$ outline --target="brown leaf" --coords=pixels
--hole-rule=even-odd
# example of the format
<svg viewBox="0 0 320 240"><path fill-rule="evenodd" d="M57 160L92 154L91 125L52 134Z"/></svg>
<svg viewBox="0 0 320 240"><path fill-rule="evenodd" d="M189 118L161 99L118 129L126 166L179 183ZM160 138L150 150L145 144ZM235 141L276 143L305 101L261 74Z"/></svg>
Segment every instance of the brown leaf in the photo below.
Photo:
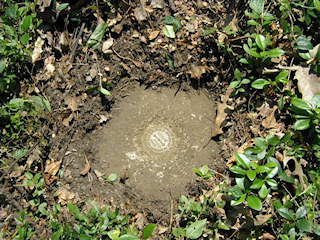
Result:
<svg viewBox="0 0 320 240"><path fill-rule="evenodd" d="M263 240L273 240L277 238L275 237L269 233L264 233L262 236Z"/></svg>
<svg viewBox="0 0 320 240"><path fill-rule="evenodd" d="M160 31L157 30L152 32L151 33L148 38L150 39L148 40L153 40L159 35Z"/></svg>
<svg viewBox="0 0 320 240"><path fill-rule="evenodd" d="M85 175L90 171L91 167L91 160L90 162L86 156L85 158L86 162L86 166L84 168L81 172L80 174L83 175Z"/></svg>
<svg viewBox="0 0 320 240"><path fill-rule="evenodd" d="M269 114L266 118L262 120L262 126L267 129L278 128L279 128L281 124L277 123L277 121L275 117L275 111L279 108L276 106L274 106L272 110L271 114Z"/></svg>
<svg viewBox="0 0 320 240"><path fill-rule="evenodd" d="M75 198L75 193L71 192L69 192L67 188L63 186L59 188L55 195L56 196L58 196L58 203L61 203L63 205L67 204L67 202L71 202L69 201Z"/></svg>
<svg viewBox="0 0 320 240"><path fill-rule="evenodd" d="M70 123L73 119L75 117L75 113L72 112L68 117L63 119L62 124L67 127L69 127Z"/></svg>
<svg viewBox="0 0 320 240"><path fill-rule="evenodd" d="M320 78L315 74L309 73L310 71L310 67L305 68L303 67L299 67L295 74L294 78L298 81L298 87L299 91L302 95L303 99L309 102L311 102L313 97L316 93L320 92Z"/></svg>
<svg viewBox="0 0 320 240"><path fill-rule="evenodd" d="M45 173L47 173L53 176L55 176L59 170L62 162L62 160L59 161L55 161L53 160L47 164L45 168Z"/></svg>
<svg viewBox="0 0 320 240"><path fill-rule="evenodd" d="M38 2L37 0L37 5L39 5L39 8L41 12L43 12L47 6L48 7L49 7L51 3L51 0L39 0Z"/></svg>
<svg viewBox="0 0 320 240"><path fill-rule="evenodd" d="M299 179L299 181L303 190L307 188L307 184L306 184L304 179L306 179L307 178L303 171L303 169L302 164L305 168L308 162L303 159L300 159L299 163L296 158L293 156L287 156L285 152L284 154L283 163L284 167L287 165L290 160L293 160L295 164L295 169L292 173L291 171L291 175L297 175Z"/></svg>
<svg viewBox="0 0 320 240"><path fill-rule="evenodd" d="M192 78L199 79L201 78L202 74L204 74L206 72L207 68L206 66L198 66L192 65L189 71L185 72L190 74Z"/></svg>
<svg viewBox="0 0 320 240"><path fill-rule="evenodd" d="M223 133L223 132L222 128L225 127L223 124L228 114L224 111L228 108L231 109L233 109L233 107L226 104L229 99L230 95L233 90L234 89L228 89L224 97L224 99L223 103L218 103L217 106L217 113L214 126L213 127L211 136L214 137L218 135Z"/></svg>
<svg viewBox="0 0 320 240"><path fill-rule="evenodd" d="M254 219L254 225L257 226L263 225L265 223L272 217L272 214L264 214L266 215L259 214L261 215L257 215Z"/></svg>

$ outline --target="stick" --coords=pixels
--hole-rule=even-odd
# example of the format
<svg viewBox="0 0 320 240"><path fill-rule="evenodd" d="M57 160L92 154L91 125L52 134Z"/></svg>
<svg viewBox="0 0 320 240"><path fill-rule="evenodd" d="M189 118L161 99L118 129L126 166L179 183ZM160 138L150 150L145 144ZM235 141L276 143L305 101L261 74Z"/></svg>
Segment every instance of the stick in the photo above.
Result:
<svg viewBox="0 0 320 240"><path fill-rule="evenodd" d="M85 23L83 23L79 32L78 36L77 36L75 44L71 53L70 59L70 63L72 63L74 59L77 47L78 47L79 41L80 38L83 32L85 25Z"/></svg>

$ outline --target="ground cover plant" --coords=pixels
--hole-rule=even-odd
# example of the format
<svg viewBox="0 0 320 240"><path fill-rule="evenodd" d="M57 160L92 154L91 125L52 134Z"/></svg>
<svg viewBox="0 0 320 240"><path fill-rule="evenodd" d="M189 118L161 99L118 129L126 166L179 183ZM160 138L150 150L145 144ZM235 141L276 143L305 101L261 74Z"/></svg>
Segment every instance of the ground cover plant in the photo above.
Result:
<svg viewBox="0 0 320 240"><path fill-rule="evenodd" d="M263 0L237 1L94 1L5 1L1 3L0 34L0 128L1 186L1 239L282 239L320 239L319 207L320 193L320 172L319 168L320 150L320 89L319 85L320 63L320 0L292 0L270 1ZM70 141L85 136L80 127L85 126L83 132L88 132L107 123L112 104L133 80L148 87L168 86L206 88L217 96L217 112L212 129L212 140L221 143L221 155L226 167L214 170L211 165L193 166L194 174L198 176L198 191L186 193L177 200L171 199L171 210L168 217L161 219L134 207L130 202L112 200L84 201L61 181L63 175L67 174L68 163L64 161ZM117 189L126 178L113 173L92 172L91 159L85 156L86 165L80 173L93 185L93 178L103 183L107 189ZM92 199L100 195L92 190ZM98 65L98 61L114 65ZM131 50L123 48L132 43Z"/></svg>

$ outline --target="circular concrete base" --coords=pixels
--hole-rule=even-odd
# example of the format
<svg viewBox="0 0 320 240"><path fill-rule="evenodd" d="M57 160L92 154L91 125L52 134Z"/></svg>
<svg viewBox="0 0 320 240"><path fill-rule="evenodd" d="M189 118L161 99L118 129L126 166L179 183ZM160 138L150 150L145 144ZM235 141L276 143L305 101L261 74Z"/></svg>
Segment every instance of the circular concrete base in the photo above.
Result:
<svg viewBox="0 0 320 240"><path fill-rule="evenodd" d="M170 193L174 198L184 193L186 185L195 178L193 167L199 167L204 164L210 164L217 153L217 145L213 142L203 148L210 138L211 127L215 116L214 103L202 93L192 92L178 92L175 97L176 89L164 89L159 93L155 91L137 88L127 97L115 106L117 113L106 125L99 136L100 142L95 148L96 156L98 162L95 167L108 174L116 173L121 177L126 176L126 184L132 188L138 193L151 199L160 200L167 200Z"/></svg>

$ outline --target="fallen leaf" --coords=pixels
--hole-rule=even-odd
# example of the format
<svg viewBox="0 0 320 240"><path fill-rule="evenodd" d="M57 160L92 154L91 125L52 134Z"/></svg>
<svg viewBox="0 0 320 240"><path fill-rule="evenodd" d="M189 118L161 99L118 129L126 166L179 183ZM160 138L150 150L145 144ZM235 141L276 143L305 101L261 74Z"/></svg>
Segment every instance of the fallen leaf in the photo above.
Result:
<svg viewBox="0 0 320 240"><path fill-rule="evenodd" d="M58 197L58 203L62 203L60 204L65 205L71 200L75 198L75 193L68 191L69 190L65 187L64 186L60 187L57 191L55 195L56 196Z"/></svg>
<svg viewBox="0 0 320 240"><path fill-rule="evenodd" d="M47 173L53 176L55 176L59 170L62 162L62 160L58 161L51 160L51 162L50 160L48 164L47 162L45 169L45 173Z"/></svg>
<svg viewBox="0 0 320 240"><path fill-rule="evenodd" d="M259 214L261 215L256 215L256 217L254 219L254 224L255 226L259 226L265 224L272 216L272 214Z"/></svg>
<svg viewBox="0 0 320 240"><path fill-rule="evenodd" d="M86 166L84 168L81 172L80 174L83 175L85 175L90 171L91 167L91 160L90 162L86 156L85 158L86 162Z"/></svg>
<svg viewBox="0 0 320 240"><path fill-rule="evenodd" d="M44 44L44 40L39 37L38 37L35 43L35 47L34 49L31 58L32 56L32 62L33 64L39 60L41 56L42 51L43 53L42 47Z"/></svg>
<svg viewBox="0 0 320 240"><path fill-rule="evenodd" d="M217 113L214 126L213 127L211 136L214 137L218 135L223 133L223 132L222 128L226 126L222 124L225 120L228 114L224 111L227 109L233 109L233 107L228 105L227 102L229 99L230 95L233 90L234 89L228 89L226 93L225 92L224 100L221 104L220 101L217 105Z"/></svg>
<svg viewBox="0 0 320 240"><path fill-rule="evenodd" d="M192 65L189 71L185 72L190 74L192 78L199 79L201 78L202 74L204 74L206 71L207 67L205 66L198 66Z"/></svg>
<svg viewBox="0 0 320 240"><path fill-rule="evenodd" d="M70 123L73 119L75 117L75 113L73 111L68 117L63 119L62 124L67 127L69 127Z"/></svg>
<svg viewBox="0 0 320 240"><path fill-rule="evenodd" d="M307 184L306 184L304 179L307 179L306 175L304 174L302 164L305 168L308 163L306 160L302 159L299 160L301 161L297 161L297 159L293 156L288 156L287 157L286 152L284 152L283 165L285 167L286 167L289 161L292 160L294 161L295 165L295 169L292 173L291 171L291 175L297 175L299 179L299 181L303 190L307 188Z"/></svg>
<svg viewBox="0 0 320 240"><path fill-rule="evenodd" d="M148 38L150 39L148 40L153 40L159 35L160 31L157 30L152 32L151 33Z"/></svg>
<svg viewBox="0 0 320 240"><path fill-rule="evenodd" d="M47 6L48 7L49 7L51 3L51 0L39 0L38 2L37 0L37 5L39 5L39 8L41 12L43 12Z"/></svg>
<svg viewBox="0 0 320 240"><path fill-rule="evenodd" d="M109 53L110 49L114 43L114 39L113 38L109 38L109 39L103 42L102 47L102 52L106 54L107 53Z"/></svg>
<svg viewBox="0 0 320 240"><path fill-rule="evenodd" d="M140 22L141 22L147 19L147 14L144 4L147 1L145 0L140 0L140 3L142 4L137 5L139 6L135 8L134 13L135 18Z"/></svg>
<svg viewBox="0 0 320 240"><path fill-rule="evenodd" d="M313 97L316 93L320 92L320 79L316 74L310 73L310 67L298 67L298 69L295 74L294 79L298 80L298 87L299 91L302 95L302 98L307 101L311 103Z"/></svg>
<svg viewBox="0 0 320 240"><path fill-rule="evenodd" d="M275 237L269 233L264 233L262 236L263 240L273 240L277 238Z"/></svg>
<svg viewBox="0 0 320 240"><path fill-rule="evenodd" d="M275 111L279 108L275 105L273 108L271 113L267 115L267 117L266 118L262 120L262 126L266 129L279 128L281 124L277 123L277 121L275 117Z"/></svg>

